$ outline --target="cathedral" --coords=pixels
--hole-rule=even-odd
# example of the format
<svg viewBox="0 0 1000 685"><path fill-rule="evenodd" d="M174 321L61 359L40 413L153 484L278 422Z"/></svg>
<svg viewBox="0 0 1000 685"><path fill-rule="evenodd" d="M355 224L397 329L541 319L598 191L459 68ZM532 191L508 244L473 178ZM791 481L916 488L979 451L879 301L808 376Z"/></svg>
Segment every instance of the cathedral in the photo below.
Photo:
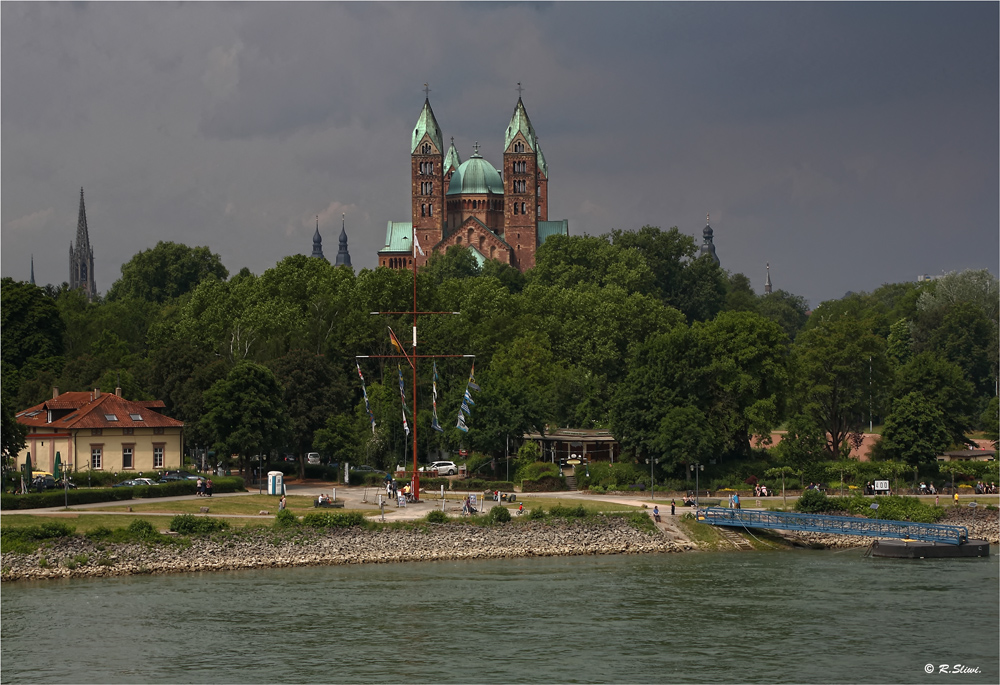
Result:
<svg viewBox="0 0 1000 685"><path fill-rule="evenodd" d="M78 222L75 249L71 240L69 251L69 285L71 289L82 289L87 296L89 300L93 300L97 295L94 273L94 259L89 237L85 208L83 187L81 187L78 216Z"/></svg>
<svg viewBox="0 0 1000 685"><path fill-rule="evenodd" d="M536 248L551 235L568 235L568 220L548 221L548 166L520 96L504 135L503 167L501 172L480 155L477 142L470 158L462 163L453 140L445 152L441 130L427 98L415 126L411 141L411 222L388 222L384 247L378 253L379 265L391 268L411 268L416 258L418 267L424 265L431 252L444 252L452 245L468 246L479 263L491 258L511 265L523 272L534 267Z"/></svg>

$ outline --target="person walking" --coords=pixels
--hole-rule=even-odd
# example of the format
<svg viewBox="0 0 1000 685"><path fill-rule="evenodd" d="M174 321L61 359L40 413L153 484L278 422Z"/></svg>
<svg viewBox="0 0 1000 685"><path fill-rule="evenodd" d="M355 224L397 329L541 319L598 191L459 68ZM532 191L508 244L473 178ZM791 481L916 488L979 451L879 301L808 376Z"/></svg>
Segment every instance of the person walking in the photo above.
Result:
<svg viewBox="0 0 1000 685"><path fill-rule="evenodd" d="M205 495L211 498L213 489L213 483L211 479L212 478L208 478L205 483Z"/></svg>
<svg viewBox="0 0 1000 685"><path fill-rule="evenodd" d="M203 496L204 492L204 484L203 480L199 477L196 483L196 496Z"/></svg>
<svg viewBox="0 0 1000 685"><path fill-rule="evenodd" d="M671 516L675 516L676 506L675 501L673 498L670 503L671 511Z"/></svg>
<svg viewBox="0 0 1000 685"><path fill-rule="evenodd" d="M738 492L733 494L733 500L734 508L737 509L737 510L741 508L740 504L740 500Z"/></svg>

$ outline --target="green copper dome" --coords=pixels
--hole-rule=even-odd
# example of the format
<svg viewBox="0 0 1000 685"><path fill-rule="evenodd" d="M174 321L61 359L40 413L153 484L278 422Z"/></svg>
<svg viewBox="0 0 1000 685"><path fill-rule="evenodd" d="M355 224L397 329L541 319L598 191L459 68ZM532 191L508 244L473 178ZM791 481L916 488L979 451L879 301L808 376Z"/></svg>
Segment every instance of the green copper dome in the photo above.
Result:
<svg viewBox="0 0 1000 685"><path fill-rule="evenodd" d="M459 166L452 176L447 194L449 196L464 194L479 194L490 193L502 195L504 191L502 181L499 173L490 163L480 156L477 150L470 158Z"/></svg>

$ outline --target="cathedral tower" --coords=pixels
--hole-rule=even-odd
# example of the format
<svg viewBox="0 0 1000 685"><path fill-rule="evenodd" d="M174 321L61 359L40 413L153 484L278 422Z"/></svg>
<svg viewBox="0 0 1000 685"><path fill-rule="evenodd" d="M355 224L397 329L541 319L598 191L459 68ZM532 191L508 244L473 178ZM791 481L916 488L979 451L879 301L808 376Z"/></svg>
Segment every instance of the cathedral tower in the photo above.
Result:
<svg viewBox="0 0 1000 685"><path fill-rule="evenodd" d="M520 96L505 134L503 162L504 202L504 240L514 248L513 263L522 272L533 267L538 239L538 223L543 209L539 201L541 188L539 164L540 153L535 132L528 117Z"/></svg>
<svg viewBox="0 0 1000 685"><path fill-rule="evenodd" d="M93 300L97 294L94 273L94 259L89 237L86 215L83 188L81 188L78 215L78 222L75 249L71 241L69 252L69 282L70 288L79 288L85 292L89 300Z"/></svg>
<svg viewBox="0 0 1000 685"><path fill-rule="evenodd" d="M413 131L411 147L411 213L413 230L422 247L430 247L436 244L442 239L445 216L444 193L444 152L441 133L428 99L426 99ZM427 259L418 255L421 264Z"/></svg>
<svg viewBox="0 0 1000 685"><path fill-rule="evenodd" d="M339 247L337 256L335 262L335 266L345 266L352 267L351 258L348 249L348 238L346 232L346 223L344 214L342 214L342 231L339 238Z"/></svg>

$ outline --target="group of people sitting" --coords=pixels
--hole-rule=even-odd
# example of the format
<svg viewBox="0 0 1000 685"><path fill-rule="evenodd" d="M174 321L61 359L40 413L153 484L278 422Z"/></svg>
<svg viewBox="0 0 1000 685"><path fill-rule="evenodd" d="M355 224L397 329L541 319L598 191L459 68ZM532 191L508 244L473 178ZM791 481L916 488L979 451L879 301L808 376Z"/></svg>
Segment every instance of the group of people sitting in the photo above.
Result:
<svg viewBox="0 0 1000 685"><path fill-rule="evenodd" d="M996 484L992 482L988 485L984 482L976 482L975 491L976 494L994 494L998 493Z"/></svg>
<svg viewBox="0 0 1000 685"><path fill-rule="evenodd" d="M385 484L387 498L391 498L397 500L397 506L405 506L406 503L413 501L411 485L408 483L399 489L397 482L393 479L386 479Z"/></svg>
<svg viewBox="0 0 1000 685"><path fill-rule="evenodd" d="M933 483L928 484L922 481L919 486L919 490L920 494L924 494L935 495L939 493Z"/></svg>
<svg viewBox="0 0 1000 685"><path fill-rule="evenodd" d="M315 502L315 506L328 506L333 504L333 500L329 495L325 493L321 493Z"/></svg>
<svg viewBox="0 0 1000 685"><path fill-rule="evenodd" d="M754 488L754 497L766 497L772 494L765 485L757 484Z"/></svg>

